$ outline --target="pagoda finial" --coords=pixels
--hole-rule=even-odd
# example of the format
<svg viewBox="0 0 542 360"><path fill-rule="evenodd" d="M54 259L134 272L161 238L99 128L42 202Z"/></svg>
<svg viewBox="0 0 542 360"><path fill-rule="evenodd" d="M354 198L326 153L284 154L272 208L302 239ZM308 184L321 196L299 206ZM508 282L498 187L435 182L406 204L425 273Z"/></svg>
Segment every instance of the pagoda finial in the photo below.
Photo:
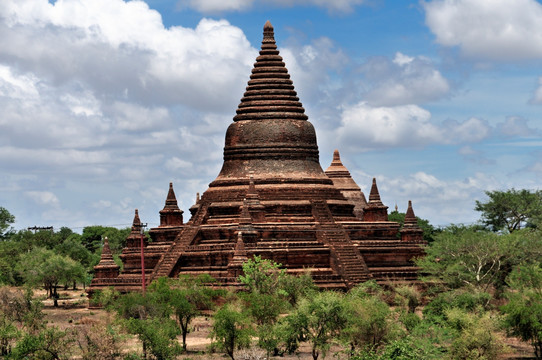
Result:
<svg viewBox="0 0 542 360"><path fill-rule="evenodd" d="M370 192L369 199L369 203L376 202L374 203L381 202L381 200L376 182L376 178L373 178L372 185Z"/></svg>
<svg viewBox="0 0 542 360"><path fill-rule="evenodd" d="M274 35L274 29L270 21L268 20L267 20L264 26L263 31L264 38L263 39L264 42L270 41L275 42Z"/></svg>
<svg viewBox="0 0 542 360"><path fill-rule="evenodd" d="M410 199L408 202L408 206L407 211L405 215L405 219L404 222L405 226L417 226L417 220L412 207L412 203Z"/></svg>
<svg viewBox="0 0 542 360"><path fill-rule="evenodd" d="M335 149L333 155L333 162L341 162L340 155L340 154L338 150L339 149Z"/></svg>
<svg viewBox="0 0 542 360"><path fill-rule="evenodd" d="M169 184L169 188L166 200L166 204L173 204L177 205L177 202L174 190L173 189L173 185L171 181Z"/></svg>
<svg viewBox="0 0 542 360"><path fill-rule="evenodd" d="M141 223L138 212L138 209L135 209L135 213L133 221L132 227L139 226L141 226Z"/></svg>
<svg viewBox="0 0 542 360"><path fill-rule="evenodd" d="M104 242L104 244L102 250L101 258L100 262L102 262L108 260L113 260L112 254L110 248L108 241L108 237L105 237Z"/></svg>

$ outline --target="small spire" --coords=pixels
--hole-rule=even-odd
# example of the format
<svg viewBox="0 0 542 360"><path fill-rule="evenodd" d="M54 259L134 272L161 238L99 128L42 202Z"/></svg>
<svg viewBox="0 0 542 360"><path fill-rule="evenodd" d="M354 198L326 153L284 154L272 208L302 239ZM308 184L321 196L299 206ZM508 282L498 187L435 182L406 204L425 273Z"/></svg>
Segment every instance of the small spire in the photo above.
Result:
<svg viewBox="0 0 542 360"><path fill-rule="evenodd" d="M405 215L405 219L404 222L405 226L409 226L407 225L413 226L417 226L417 220L412 207L412 203L409 199L408 204L408 206L407 211Z"/></svg>
<svg viewBox="0 0 542 360"><path fill-rule="evenodd" d="M172 182L169 183L169 188L166 200L166 205L177 205L177 201L173 187Z"/></svg>
<svg viewBox="0 0 542 360"><path fill-rule="evenodd" d="M333 155L333 159L332 163L335 162L341 162L340 155L338 149L335 149Z"/></svg>
<svg viewBox="0 0 542 360"><path fill-rule="evenodd" d="M239 224L247 225L248 224L252 224L252 218L249 211L249 206L246 198L244 198L243 203L240 210L241 210L239 222Z"/></svg>
<svg viewBox="0 0 542 360"><path fill-rule="evenodd" d="M198 191L196 194L196 204L200 202L200 194Z"/></svg>
<svg viewBox="0 0 542 360"><path fill-rule="evenodd" d="M108 237L105 237L104 242L104 244L102 250L101 258L100 262L102 262L108 260L113 260L112 254L110 248L108 241Z"/></svg>
<svg viewBox="0 0 542 360"><path fill-rule="evenodd" d="M274 35L274 29L270 21L268 20L267 20L264 26L263 31L264 38L264 42L269 41L275 42Z"/></svg>
<svg viewBox="0 0 542 360"><path fill-rule="evenodd" d="M133 221L132 228L136 226L141 226L141 223L138 212L138 209L135 209L135 213Z"/></svg>
<svg viewBox="0 0 542 360"><path fill-rule="evenodd" d="M370 192L369 199L369 203L381 203L381 199L379 193L376 182L376 178L373 178L372 185Z"/></svg>

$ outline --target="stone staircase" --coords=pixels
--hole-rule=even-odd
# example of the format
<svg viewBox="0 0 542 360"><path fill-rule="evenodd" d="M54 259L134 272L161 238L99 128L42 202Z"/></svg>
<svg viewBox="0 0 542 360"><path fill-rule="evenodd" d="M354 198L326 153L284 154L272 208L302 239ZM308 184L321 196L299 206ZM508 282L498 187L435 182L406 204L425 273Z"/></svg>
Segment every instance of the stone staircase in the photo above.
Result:
<svg viewBox="0 0 542 360"><path fill-rule="evenodd" d="M341 225L335 222L327 204L322 200L311 200L313 216L319 224L317 231L317 237L321 242L330 247L332 257L336 258L336 266L339 272L343 277L349 288L354 286L359 283L370 279L371 275L365 262L359 251L352 242Z"/></svg>
<svg viewBox="0 0 542 360"><path fill-rule="evenodd" d="M191 245L199 230L199 226L203 221L207 213L209 203L202 203L193 217L187 225L181 232L174 242L161 258L157 264L154 271L151 276L149 282L160 277L166 277L170 275L183 252L187 246Z"/></svg>

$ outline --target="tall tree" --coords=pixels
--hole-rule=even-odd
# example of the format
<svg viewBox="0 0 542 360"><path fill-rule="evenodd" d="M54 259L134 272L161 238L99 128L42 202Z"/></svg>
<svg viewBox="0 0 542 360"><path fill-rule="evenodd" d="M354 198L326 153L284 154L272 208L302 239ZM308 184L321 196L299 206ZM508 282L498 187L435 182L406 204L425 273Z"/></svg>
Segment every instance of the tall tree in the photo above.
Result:
<svg viewBox="0 0 542 360"><path fill-rule="evenodd" d="M534 225L542 220L542 191L532 191L524 189L519 190L513 189L505 191L487 191L485 192L489 199L486 202L476 201L475 210L481 212L483 224L493 231L507 230L509 232L515 231L529 225Z"/></svg>
<svg viewBox="0 0 542 360"><path fill-rule="evenodd" d="M344 298L341 293L330 291L316 293L313 297L302 299L294 312L286 317L286 321L291 330L297 332L298 339L307 340L311 345L311 352L313 360L317 360L321 353L325 355L331 344L331 340L338 337L347 324L348 316L347 312L345 311Z"/></svg>
<svg viewBox="0 0 542 360"><path fill-rule="evenodd" d="M2 240L6 238L11 234L12 230L9 226L15 222L15 217L11 214L10 214L8 210L2 207L0 207L0 240Z"/></svg>
<svg viewBox="0 0 542 360"><path fill-rule="evenodd" d="M513 289L508 295L510 302L502 308L505 315L505 323L511 330L512 334L519 336L525 341L530 341L534 349L536 359L542 359L542 270L539 265L522 266L512 273L510 281Z"/></svg>

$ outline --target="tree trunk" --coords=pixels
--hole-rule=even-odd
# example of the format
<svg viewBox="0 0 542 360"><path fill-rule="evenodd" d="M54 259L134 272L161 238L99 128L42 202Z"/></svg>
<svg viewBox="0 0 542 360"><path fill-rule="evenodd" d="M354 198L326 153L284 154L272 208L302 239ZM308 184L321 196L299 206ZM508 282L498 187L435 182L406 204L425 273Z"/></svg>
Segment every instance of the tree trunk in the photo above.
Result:
<svg viewBox="0 0 542 360"><path fill-rule="evenodd" d="M319 356L319 352L315 349L317 348L313 348L312 350L312 354L313 360L317 360Z"/></svg>
<svg viewBox="0 0 542 360"><path fill-rule="evenodd" d="M53 299L55 309L57 306L58 308L58 298L57 287L55 284L53 287Z"/></svg>

